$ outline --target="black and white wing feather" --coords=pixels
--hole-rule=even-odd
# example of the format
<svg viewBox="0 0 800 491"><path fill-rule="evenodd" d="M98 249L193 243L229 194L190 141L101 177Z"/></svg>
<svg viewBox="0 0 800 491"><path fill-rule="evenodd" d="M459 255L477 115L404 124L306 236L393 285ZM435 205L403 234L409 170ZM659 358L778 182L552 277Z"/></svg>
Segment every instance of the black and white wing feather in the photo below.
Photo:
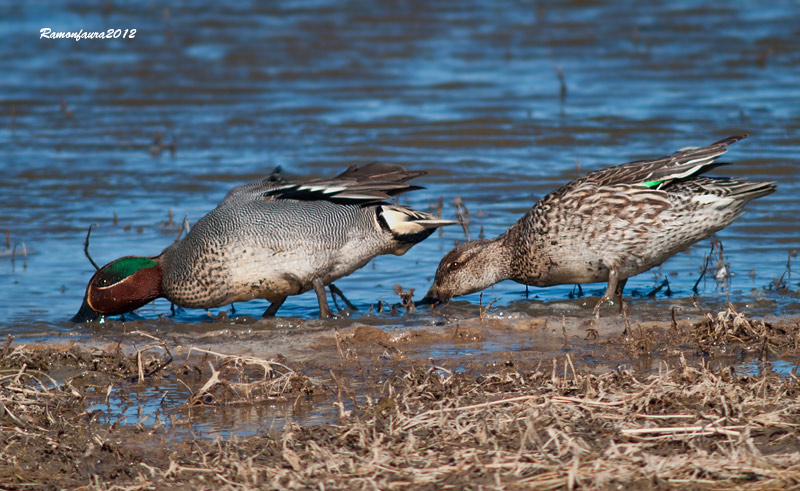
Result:
<svg viewBox="0 0 800 491"><path fill-rule="evenodd" d="M287 199L308 201L325 200L335 202L355 204L368 204L386 200L397 194L422 188L407 184L410 179L426 174L424 171L408 171L399 165L379 162L362 165L354 165L335 177L304 180L288 180L282 177L279 168L270 176L232 189L221 204L242 200L268 200Z"/></svg>

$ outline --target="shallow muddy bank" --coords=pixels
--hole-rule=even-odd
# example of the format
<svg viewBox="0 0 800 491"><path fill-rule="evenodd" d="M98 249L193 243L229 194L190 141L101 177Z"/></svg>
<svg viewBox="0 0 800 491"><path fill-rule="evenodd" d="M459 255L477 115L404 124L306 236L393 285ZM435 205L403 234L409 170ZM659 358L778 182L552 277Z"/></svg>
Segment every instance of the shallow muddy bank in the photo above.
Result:
<svg viewBox="0 0 800 491"><path fill-rule="evenodd" d="M800 379L796 376L800 355L800 318L753 319L729 309L687 319L644 321L636 317L604 316L593 333L585 317L516 318L435 316L427 324L392 330L345 320L337 327L315 321L309 326L274 326L267 330L244 321L215 330L168 332L131 323L110 322L91 339L70 343L27 344L9 340L0 351L1 454L0 477L8 488L129 486L135 489L194 486L222 488L290 487L373 488L562 486L611 487L632 481L646 487L707 486L732 489L748 483L766 487L799 485Z"/></svg>

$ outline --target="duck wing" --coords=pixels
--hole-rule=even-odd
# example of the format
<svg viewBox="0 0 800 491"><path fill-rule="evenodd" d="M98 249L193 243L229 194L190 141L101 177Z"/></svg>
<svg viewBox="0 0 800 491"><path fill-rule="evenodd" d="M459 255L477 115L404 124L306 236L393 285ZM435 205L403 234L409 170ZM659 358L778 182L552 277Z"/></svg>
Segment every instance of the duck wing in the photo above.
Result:
<svg viewBox="0 0 800 491"><path fill-rule="evenodd" d="M303 180L287 180L280 173L279 167L270 176L234 188L227 194L221 205L240 200L270 200L287 199L309 201L320 200L356 204L366 204L384 201L400 193L423 188L407 184L409 180L428 173L424 171L408 171L400 165L377 162L363 165L353 165L340 174L334 177Z"/></svg>
<svg viewBox="0 0 800 491"><path fill-rule="evenodd" d="M743 134L728 137L706 146L684 148L668 156L653 160L644 160L627 163L603 169L591 173L569 184L577 186L586 183L591 183L600 186L620 184L641 184L647 187L660 189L674 181L688 178L705 172L715 167L727 164L715 162L716 158L727 152L727 147L747 137Z"/></svg>

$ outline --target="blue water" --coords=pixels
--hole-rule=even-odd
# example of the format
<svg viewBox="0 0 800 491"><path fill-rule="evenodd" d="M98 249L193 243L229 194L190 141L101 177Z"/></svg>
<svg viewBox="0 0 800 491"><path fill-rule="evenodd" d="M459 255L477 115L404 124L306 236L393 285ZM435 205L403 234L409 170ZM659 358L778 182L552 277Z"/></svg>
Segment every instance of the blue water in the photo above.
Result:
<svg viewBox="0 0 800 491"><path fill-rule="evenodd" d="M444 196L444 216L455 217L454 197L461 196L471 212L470 235L499 235L538 199L582 172L640 158L657 157L686 146L707 144L730 134L746 132L752 136L732 147L725 160L735 163L715 173L779 182L778 192L749 205L742 218L718 234L734 275L728 287L733 299L768 313L797 314L798 297L764 289L786 270L787 255L800 241L796 217L800 202L797 150L800 142L800 11L794 2L730 2L707 8L688 1L642 3L636 2L467 2L177 2L172 4L107 1L72 2L44 1L4 3L0 8L0 171L0 231L9 230L10 245L35 251L27 257L0 255L0 326L12 333L43 335L68 331L93 269L82 253L86 227L97 222L89 249L100 264L128 254L155 255L172 242L177 230L158 226L169 214L194 222L217 204L231 187L266 174L278 165L293 175L332 175L354 162L388 160L431 173L417 181L427 189L404 195L401 201L425 210ZM465 235L460 227L450 227L399 257L383 256L337 284L360 308L396 300L394 284L425 293L441 256ZM675 299L688 299L709 245L708 240L628 282L628 290L647 291L667 276ZM91 40L39 39L40 28L56 31L137 29L134 39ZM279 315L304 318L317 316L316 298L310 293L287 300ZM510 309L525 299L525 287L507 281L484 293ZM529 290L537 302L567 301L573 285ZM702 283L701 297L724 304L726 289L711 281ZM169 303L161 299L136 312L147 320L169 312ZM236 304L236 314L260 316L267 302ZM166 143L177 142L177 153L150 151L158 131ZM204 311L184 310L176 316L179 323L206 319ZM563 70L567 96L562 98L557 69ZM799 280L795 272L786 285L796 293ZM587 286L587 294L602 292L603 285ZM463 299L477 306L477 294Z"/></svg>

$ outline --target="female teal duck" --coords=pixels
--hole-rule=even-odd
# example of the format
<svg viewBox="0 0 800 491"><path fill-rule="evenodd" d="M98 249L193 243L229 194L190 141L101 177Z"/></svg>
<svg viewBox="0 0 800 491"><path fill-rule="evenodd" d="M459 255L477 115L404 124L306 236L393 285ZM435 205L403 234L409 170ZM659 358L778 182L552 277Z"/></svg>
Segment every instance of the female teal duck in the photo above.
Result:
<svg viewBox="0 0 800 491"><path fill-rule="evenodd" d="M124 257L107 264L96 272L89 282L82 306L72 320L78 322L132 311L159 297L164 297L180 307L208 308L265 297L272 303L263 315L274 315L287 297L315 289L322 318L331 316L324 287L364 266L371 259L382 254L402 255L414 245L428 237L437 227L454 223L408 207L384 201L399 193L421 188L407 184L408 180L426 173L407 171L398 165L375 163L359 167L353 166L334 178L287 182L279 173L232 189L217 207L198 221L184 238L153 257Z"/></svg>
<svg viewBox="0 0 800 491"><path fill-rule="evenodd" d="M716 158L726 152L728 146L746 137L746 135L730 137L704 147L683 149L670 156L654 160L633 162L595 171L569 183L539 200L528 213L497 238L470 242L459 245L444 256L438 267L433 285L422 302L436 303L484 289L500 281L510 279L523 284L542 287L568 283L608 282L605 294L595 306L594 313L598 316L600 306L621 293L628 278L660 264L673 255L728 225L740 215L746 202L773 193L776 185L770 182L750 182L732 178L715 178L700 176L706 171L724 164L715 162Z"/></svg>

